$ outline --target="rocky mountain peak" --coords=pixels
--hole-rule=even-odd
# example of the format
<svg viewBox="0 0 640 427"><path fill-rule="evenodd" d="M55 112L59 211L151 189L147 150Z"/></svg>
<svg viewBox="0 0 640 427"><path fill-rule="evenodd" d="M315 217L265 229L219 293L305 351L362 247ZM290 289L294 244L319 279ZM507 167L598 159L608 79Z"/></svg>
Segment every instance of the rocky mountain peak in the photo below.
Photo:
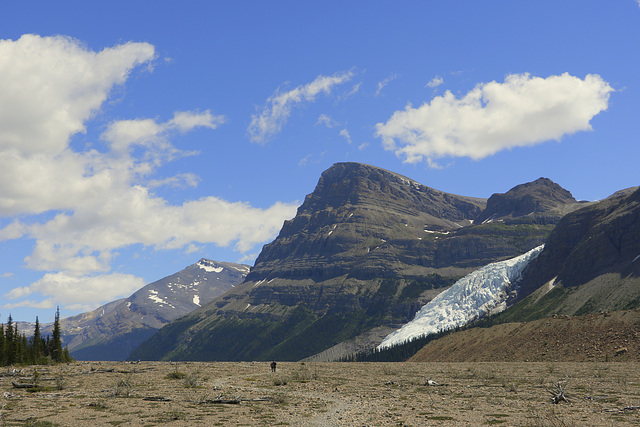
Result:
<svg viewBox="0 0 640 427"><path fill-rule="evenodd" d="M404 176L373 166L357 163L337 163L322 174L314 191L308 195L293 219L285 222L278 237L264 247L248 280L261 278L305 276L312 270L314 276L337 276L358 271L367 271L369 275L382 274L389 275L397 263L397 248L413 245L425 236L425 229L446 232L456 230L472 222L485 206L485 199L459 196L442 192L420 184ZM376 249L375 256L370 253Z"/></svg>
<svg viewBox="0 0 640 427"><path fill-rule="evenodd" d="M516 186L507 192L494 194L488 199L486 208L476 219L475 223L499 219L508 221L518 218L518 222L522 222L524 217L529 222L535 222L544 223L555 222L566 213L567 208L572 209L578 202L569 191L547 178L540 178L534 181Z"/></svg>
<svg viewBox="0 0 640 427"><path fill-rule="evenodd" d="M327 206L342 206L346 204L356 204L370 196L378 197L388 194L398 194L404 186L437 192L437 190L430 189L404 176L376 167L360 163L346 162L333 164L335 165L323 172L313 193L309 194L301 208L308 209L318 208L318 203Z"/></svg>

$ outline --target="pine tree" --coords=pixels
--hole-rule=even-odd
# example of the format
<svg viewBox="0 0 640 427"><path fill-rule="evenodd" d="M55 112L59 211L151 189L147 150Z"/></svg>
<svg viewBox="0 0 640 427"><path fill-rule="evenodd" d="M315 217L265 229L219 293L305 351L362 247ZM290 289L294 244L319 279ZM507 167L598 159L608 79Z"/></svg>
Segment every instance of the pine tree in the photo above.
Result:
<svg viewBox="0 0 640 427"><path fill-rule="evenodd" d="M34 330L34 334L32 338L31 345L31 356L33 363L37 364L40 363L43 357L43 352L42 339L40 329L39 320L37 316L36 317Z"/></svg>
<svg viewBox="0 0 640 427"><path fill-rule="evenodd" d="M13 345L12 349L13 353L12 360L12 364L19 364L23 362L23 355L22 340L19 332L17 323L14 323L13 340Z"/></svg>
<svg viewBox="0 0 640 427"><path fill-rule="evenodd" d="M41 335L40 326L38 317L36 317L34 332L34 336L28 340L24 333L20 334L17 323L14 322L10 314L7 320L7 325L0 324L0 366L19 364L40 364L50 362L72 362L73 358L70 355L67 347L62 348L61 336L59 318L59 307L56 312L54 327L52 337L46 335L46 340Z"/></svg>
<svg viewBox="0 0 640 427"><path fill-rule="evenodd" d="M11 365L15 363L14 358L15 354L14 353L14 345L15 347L14 338L14 334L13 323L11 313L8 318L5 333L5 365Z"/></svg>
<svg viewBox="0 0 640 427"><path fill-rule="evenodd" d="M62 362L64 357L61 339L60 322L59 323L60 317L59 307L57 307L54 324L51 343L51 355L52 359L56 362Z"/></svg>
<svg viewBox="0 0 640 427"><path fill-rule="evenodd" d="M6 348L5 339L4 328L4 324L0 324L0 366L2 366L6 365Z"/></svg>

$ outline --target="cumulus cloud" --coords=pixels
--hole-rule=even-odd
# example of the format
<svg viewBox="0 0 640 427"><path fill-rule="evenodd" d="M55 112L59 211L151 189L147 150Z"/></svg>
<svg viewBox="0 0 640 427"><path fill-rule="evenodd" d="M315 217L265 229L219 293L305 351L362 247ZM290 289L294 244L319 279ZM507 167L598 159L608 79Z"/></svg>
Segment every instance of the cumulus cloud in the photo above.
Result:
<svg viewBox="0 0 640 427"><path fill-rule="evenodd" d="M192 250L202 244L232 245L243 254L276 235L284 220L293 216L296 208L294 204L277 203L266 209L255 208L244 202L232 202L210 197L173 204L154 193L153 189L163 186L196 186L200 178L191 173L179 173L173 176L159 176L159 167L176 158L196 154L176 148L173 139L196 128L217 129L226 119L209 111L179 111L166 121L144 118L112 121L101 135L103 146L83 151L74 150L70 142L74 135L84 132L90 119L97 114L115 86L123 84L136 67L151 67L155 58L154 46L144 43L127 43L97 52L89 50L78 41L67 37L44 37L26 35L17 40L0 40L0 204L0 218L5 217L4 227L0 227L0 240L28 238L35 242L33 251L25 258L27 268L45 272L43 277L30 285L13 289L5 297L13 300L32 299L12 302L13 307L55 303L73 307L90 307L130 293L145 284L138 277L112 272L111 262L120 248L139 244L159 250ZM319 81L305 89L308 96L329 88L330 84ZM37 301L36 294L48 299Z"/></svg>
<svg viewBox="0 0 640 427"><path fill-rule="evenodd" d="M335 74L331 76L319 76L311 82L305 85L301 85L287 92L282 92L279 90L267 100L266 104L260 113L252 115L252 119L248 129L250 140L257 143L266 143L277 134L281 131L282 127L288 119L294 106L298 105L304 102L314 102L319 93L329 94L334 87L350 80L353 76L353 72L344 72Z"/></svg>
<svg viewBox="0 0 640 427"><path fill-rule="evenodd" d="M146 43L128 43L96 53L85 49L79 42L67 37L42 37L35 35L25 35L17 40L0 40L0 91L2 95L0 103L0 150L12 149L23 154L44 153L58 153L66 148L70 136L85 130L85 123L106 99L113 86L124 83L133 68L149 62L155 57L154 47Z"/></svg>
<svg viewBox="0 0 640 427"><path fill-rule="evenodd" d="M27 287L16 288L4 295L4 297L11 300L37 293L48 298L44 301L29 300L16 303L8 303L5 308L21 307L52 308L54 299L65 304L65 306L83 310L92 310L96 305L86 303L93 301L110 301L125 295L129 295L145 285L142 279L129 274L115 274L81 277L69 275L62 272L45 274L44 277Z"/></svg>
<svg viewBox="0 0 640 427"><path fill-rule="evenodd" d="M415 163L425 160L432 166L438 165L433 160L445 157L469 157L477 160L508 148L529 146L550 140L559 140L565 135L591 129L590 120L600 112L606 110L612 87L598 75L589 74L583 79L565 73L545 78L533 77L528 74L509 75L503 83L493 82L480 84L460 99L448 91L417 108L408 105L405 110L395 112L387 122L376 124L376 133L382 140L385 149L393 151L406 162Z"/></svg>

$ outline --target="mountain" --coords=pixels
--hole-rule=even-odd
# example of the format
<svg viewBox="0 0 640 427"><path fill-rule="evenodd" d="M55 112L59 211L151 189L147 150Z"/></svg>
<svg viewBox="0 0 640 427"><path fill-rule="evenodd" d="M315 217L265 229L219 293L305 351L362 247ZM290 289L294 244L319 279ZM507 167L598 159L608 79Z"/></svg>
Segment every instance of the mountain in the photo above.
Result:
<svg viewBox="0 0 640 427"><path fill-rule="evenodd" d="M478 222L483 222L499 220L514 223L557 223L563 216L579 207L579 203L573 197L571 193L547 178L540 178L532 182L519 185L505 193L494 194L488 199L486 208L476 220Z"/></svg>
<svg viewBox="0 0 640 427"><path fill-rule="evenodd" d="M131 350L150 337L169 322L187 314L207 303L243 281L251 268L246 265L203 259L174 274L147 285L127 298L108 303L93 311L66 318L60 320L63 341L68 347L72 356L78 360L125 360L129 355ZM43 325L42 334L51 334L52 325Z"/></svg>
<svg viewBox="0 0 640 427"><path fill-rule="evenodd" d="M499 316L496 322L533 320L554 314L575 315L636 308L640 307L640 187L621 191L604 200L572 212L563 217L548 238L544 250L525 272L518 294L519 302Z"/></svg>
<svg viewBox="0 0 640 427"><path fill-rule="evenodd" d="M430 188L404 176L372 166L355 163L337 163L322 174L314 191L308 195L292 220L285 222L277 238L264 247L246 280L211 303L168 325L132 353L131 359L196 360L299 360L346 342L363 342L362 337L379 327L389 330L409 321L420 307L465 275L487 264L518 256L542 244L557 222L556 212L570 211L581 205L565 190L548 180L542 179L509 191L489 204L487 200L450 194ZM519 200L534 200L522 209L514 209Z"/></svg>

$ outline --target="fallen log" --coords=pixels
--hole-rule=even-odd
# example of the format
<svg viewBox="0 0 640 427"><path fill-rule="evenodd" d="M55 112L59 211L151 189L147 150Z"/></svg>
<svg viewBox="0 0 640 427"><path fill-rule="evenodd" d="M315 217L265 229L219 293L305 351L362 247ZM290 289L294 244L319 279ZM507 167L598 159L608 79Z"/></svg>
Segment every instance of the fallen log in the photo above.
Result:
<svg viewBox="0 0 640 427"><path fill-rule="evenodd" d="M167 402L171 401L171 399L161 396L147 396L149 397L145 397L141 400L150 401L154 401Z"/></svg>
<svg viewBox="0 0 640 427"><path fill-rule="evenodd" d="M207 399L202 401L198 402L201 404L240 404L242 400L238 399Z"/></svg>
<svg viewBox="0 0 640 427"><path fill-rule="evenodd" d="M12 381L12 384L14 388L25 389L29 388L33 388L37 387L35 384L31 383L18 383L14 381Z"/></svg>
<svg viewBox="0 0 640 427"><path fill-rule="evenodd" d="M215 399L208 399L197 402L200 404L240 404L243 402L256 402L267 401L271 401L274 399L267 397L260 397L262 398L244 399L225 399L221 398Z"/></svg>

